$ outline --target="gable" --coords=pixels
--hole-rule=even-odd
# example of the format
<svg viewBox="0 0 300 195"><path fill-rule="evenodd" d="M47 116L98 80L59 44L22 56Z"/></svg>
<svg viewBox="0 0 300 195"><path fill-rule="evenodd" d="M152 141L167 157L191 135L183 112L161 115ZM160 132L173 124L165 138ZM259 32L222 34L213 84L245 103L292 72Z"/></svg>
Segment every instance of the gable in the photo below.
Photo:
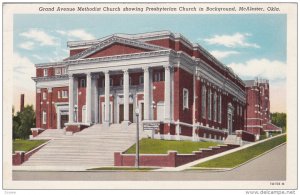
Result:
<svg viewBox="0 0 300 195"><path fill-rule="evenodd" d="M85 58L92 58L108 56L119 55L135 53L138 53L151 51L152 50L141 48L140 48L132 46L119 43L114 43L110 45L109 45L94 53L88 56L84 57Z"/></svg>

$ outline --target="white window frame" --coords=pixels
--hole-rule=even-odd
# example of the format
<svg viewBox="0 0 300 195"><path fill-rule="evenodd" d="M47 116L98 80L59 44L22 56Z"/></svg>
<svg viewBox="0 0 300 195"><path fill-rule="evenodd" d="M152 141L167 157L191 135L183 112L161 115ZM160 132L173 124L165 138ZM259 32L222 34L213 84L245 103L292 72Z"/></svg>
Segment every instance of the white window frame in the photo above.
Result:
<svg viewBox="0 0 300 195"><path fill-rule="evenodd" d="M189 93L188 89L184 88L183 89L183 109L189 109Z"/></svg>
<svg viewBox="0 0 300 195"><path fill-rule="evenodd" d="M58 99L62 98L61 97L61 91L58 91L57 95L58 93Z"/></svg>
<svg viewBox="0 0 300 195"><path fill-rule="evenodd" d="M45 91L43 93L43 100L46 100L47 99L47 95Z"/></svg>
<svg viewBox="0 0 300 195"><path fill-rule="evenodd" d="M48 69L43 69L43 73L44 77L48 76Z"/></svg>
<svg viewBox="0 0 300 195"><path fill-rule="evenodd" d="M202 109L201 110L202 114L201 112L202 118L206 119L204 118L206 118L206 113L207 109L206 100L207 98L206 97L207 93L205 85L204 87L203 85L201 94L202 96L202 101L201 105Z"/></svg>
<svg viewBox="0 0 300 195"><path fill-rule="evenodd" d="M47 115L46 111L43 111L42 114L42 122L44 125L47 124Z"/></svg>
<svg viewBox="0 0 300 195"><path fill-rule="evenodd" d="M62 98L68 98L68 91L67 90L63 90L62 93Z"/></svg>
<svg viewBox="0 0 300 195"><path fill-rule="evenodd" d="M67 74L67 68L66 67L62 67L61 75L62 74L63 75Z"/></svg>
<svg viewBox="0 0 300 195"><path fill-rule="evenodd" d="M62 73L62 68L55 68L55 75L61 75Z"/></svg>

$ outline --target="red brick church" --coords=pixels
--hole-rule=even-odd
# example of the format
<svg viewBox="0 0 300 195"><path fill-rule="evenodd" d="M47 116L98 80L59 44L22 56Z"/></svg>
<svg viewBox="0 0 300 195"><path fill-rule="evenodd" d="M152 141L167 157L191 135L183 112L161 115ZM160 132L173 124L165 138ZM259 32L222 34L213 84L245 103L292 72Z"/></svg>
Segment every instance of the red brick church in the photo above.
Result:
<svg viewBox="0 0 300 195"><path fill-rule="evenodd" d="M129 35L127 34L115 34L95 40L67 42L70 52L70 57L58 62L36 64L36 75L33 79L36 83L36 129L59 129L66 128L66 131L76 132L94 124L101 124L108 127L113 124L121 124L125 128L138 120L143 126L145 131L152 130L163 138L200 140L204 138L218 140L224 140L228 134L234 134L236 130L246 130L254 134L261 133L244 122L257 124L250 119L249 108L247 113L246 104L251 105L250 101L257 100L253 98L247 99L247 93L254 92L229 68L223 64L198 44L192 43L180 34L165 31ZM264 128L268 127L268 121L262 123ZM265 106L268 99L260 100ZM135 113L139 109L139 118L137 119ZM269 115L269 106L267 111Z"/></svg>

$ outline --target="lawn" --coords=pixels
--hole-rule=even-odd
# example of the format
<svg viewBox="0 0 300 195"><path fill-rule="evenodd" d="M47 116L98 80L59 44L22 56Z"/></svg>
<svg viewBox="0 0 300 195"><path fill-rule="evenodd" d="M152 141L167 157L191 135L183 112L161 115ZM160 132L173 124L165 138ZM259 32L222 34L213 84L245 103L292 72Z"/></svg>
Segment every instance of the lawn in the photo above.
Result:
<svg viewBox="0 0 300 195"><path fill-rule="evenodd" d="M48 141L49 140L21 140L17 139L19 140L13 140L13 154L16 151L24 151L26 152L31 150Z"/></svg>
<svg viewBox="0 0 300 195"><path fill-rule="evenodd" d="M194 151L198 151L201 148L207 148L210 146L216 146L220 144L213 142L202 142L182 141L160 140L143 138L145 139L140 140L140 153L143 154L167 154L168 150L174 150L181 154L190 154ZM136 146L135 144L129 148L125 153L128 154L134 154L136 151Z"/></svg>
<svg viewBox="0 0 300 195"><path fill-rule="evenodd" d="M285 142L286 142L286 135L282 135L282 136L277 137L259 144L250 147L230 154L205 162L199 164L194 166L195 167L217 168L232 168L245 162L281 144Z"/></svg>

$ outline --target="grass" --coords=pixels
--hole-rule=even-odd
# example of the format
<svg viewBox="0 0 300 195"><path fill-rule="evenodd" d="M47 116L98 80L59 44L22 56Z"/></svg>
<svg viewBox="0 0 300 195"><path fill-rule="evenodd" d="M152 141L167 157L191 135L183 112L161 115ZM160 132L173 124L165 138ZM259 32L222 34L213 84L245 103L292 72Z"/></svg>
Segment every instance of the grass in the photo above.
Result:
<svg viewBox="0 0 300 195"><path fill-rule="evenodd" d="M121 170L126 171L149 171L157 169L158 168L154 168L142 167L143 168L139 167L141 168L129 167L100 167L98 168L87 169L90 170L99 170L110 171L108 170L117 171L123 171Z"/></svg>
<svg viewBox="0 0 300 195"><path fill-rule="evenodd" d="M140 140L140 153L143 154L167 154L169 149L170 150L174 150L181 154L190 154L194 151L198 151L201 148L207 148L210 146L216 146L220 144L213 142L202 142L182 141L160 140L143 138L145 139ZM134 143L134 145L130 147L127 151L124 152L127 154L135 154L136 150L136 146Z"/></svg>
<svg viewBox="0 0 300 195"><path fill-rule="evenodd" d="M31 150L46 142L47 141L49 140L21 140L17 139L19 140L13 140L13 154L16 151L24 151L26 152Z"/></svg>
<svg viewBox="0 0 300 195"><path fill-rule="evenodd" d="M250 147L230 154L205 162L199 164L194 166L195 167L217 168L232 168L245 162L281 144L285 142L286 142L286 135L282 135L282 136L277 137L259 144Z"/></svg>

